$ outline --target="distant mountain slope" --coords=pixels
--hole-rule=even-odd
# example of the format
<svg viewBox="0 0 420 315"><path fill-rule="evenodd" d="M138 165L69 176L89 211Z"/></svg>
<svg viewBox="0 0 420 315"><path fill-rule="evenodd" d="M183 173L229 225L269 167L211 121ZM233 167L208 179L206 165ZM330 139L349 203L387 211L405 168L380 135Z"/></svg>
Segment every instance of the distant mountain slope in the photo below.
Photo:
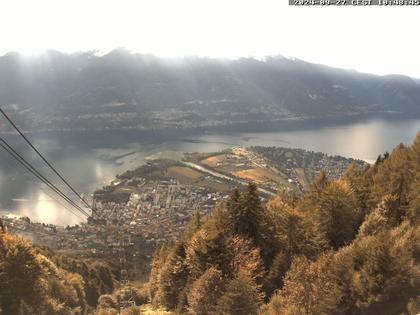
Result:
<svg viewBox="0 0 420 315"><path fill-rule="evenodd" d="M89 53L83 53L68 55L53 51L48 52L38 57L25 57L12 53L0 57L0 105L8 105L7 109L25 113L33 128L81 127L94 128L134 127L138 128L183 127L222 125L237 121L251 121L329 115L343 115L390 111L404 113L420 113L420 82L408 77L398 75L378 76L333 68L282 57L272 57L262 61L253 59L221 60L202 58L187 58L176 60L161 59L147 55L131 54L123 50L115 50L102 57ZM74 126L75 120L81 126Z"/></svg>

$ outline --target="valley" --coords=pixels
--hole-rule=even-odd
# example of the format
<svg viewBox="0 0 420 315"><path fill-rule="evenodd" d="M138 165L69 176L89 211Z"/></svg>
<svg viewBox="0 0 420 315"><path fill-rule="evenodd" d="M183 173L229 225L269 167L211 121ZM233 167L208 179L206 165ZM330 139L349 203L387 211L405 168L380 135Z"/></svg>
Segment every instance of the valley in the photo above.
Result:
<svg viewBox="0 0 420 315"><path fill-rule="evenodd" d="M88 257L113 257L114 245L119 242L119 233L127 235L131 246L130 263L142 266L144 274L148 272L148 262L156 246L177 238L195 212L204 217L218 204L228 198L232 190L236 188L243 190L250 183L257 183L261 200L268 200L282 190L291 191L301 194L313 178L323 172L334 178L340 177L350 164L354 163L361 168L366 166L366 162L298 149L275 147L235 147L216 152L175 154L171 152L162 152L146 157L146 164L118 175L109 185L94 192L96 214L86 223L63 226L33 222L28 217L3 217L9 228L18 234L33 240L36 244L45 245L59 252L75 254Z"/></svg>

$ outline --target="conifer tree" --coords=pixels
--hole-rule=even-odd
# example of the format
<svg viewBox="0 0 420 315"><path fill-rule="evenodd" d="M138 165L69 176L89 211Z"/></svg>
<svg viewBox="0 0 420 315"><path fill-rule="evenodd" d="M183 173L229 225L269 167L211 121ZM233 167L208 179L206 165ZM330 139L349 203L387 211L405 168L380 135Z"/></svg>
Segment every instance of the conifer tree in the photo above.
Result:
<svg viewBox="0 0 420 315"><path fill-rule="evenodd" d="M260 283L264 272L264 267L263 263L261 259L260 252L259 248L254 247L251 241L238 236L233 236L227 244L226 249L229 255L229 271L228 275L232 277L236 275L242 270L246 270L253 279L258 283Z"/></svg>
<svg viewBox="0 0 420 315"><path fill-rule="evenodd" d="M333 257L333 253L327 253L321 255L317 261L312 262L303 257L299 257L294 260L291 268L287 274L285 279L284 286L277 296L272 298L282 305L279 314L304 314L308 315L327 314L338 314L338 306L343 293L337 283L335 275L330 272L329 267Z"/></svg>
<svg viewBox="0 0 420 315"><path fill-rule="evenodd" d="M417 134L415 139L412 144L410 148L410 154L411 164L413 168L413 171L417 173L417 172L420 168L420 130Z"/></svg>
<svg viewBox="0 0 420 315"><path fill-rule="evenodd" d="M356 307L361 310L366 310L374 304L376 300L381 300L383 291L384 279L383 274L390 272L390 258L386 251L388 246L375 237L370 237L365 239L361 242L357 243L355 248L357 260L360 265L359 269L353 277L351 285ZM381 235L386 236L386 233Z"/></svg>
<svg viewBox="0 0 420 315"><path fill-rule="evenodd" d="M36 254L29 241L18 238L6 232L0 234L0 307L4 314L18 314L20 306L22 302L34 306L35 310L41 305L40 301L44 301L47 288L45 281L47 275L39 256Z"/></svg>
<svg viewBox="0 0 420 315"><path fill-rule="evenodd" d="M376 206L382 199L386 195L395 195L398 199L398 206L400 207L399 222L401 222L401 220L405 214L404 210L408 204L408 195L410 190L409 188L413 179L413 175L409 167L410 163L409 151L402 143L395 148L390 156L382 163L378 167L377 173L373 176L373 186L371 191L370 200L372 207Z"/></svg>
<svg viewBox="0 0 420 315"><path fill-rule="evenodd" d="M226 239L225 235L211 228L212 221L208 221L205 225L194 234L186 249L186 261L190 274L193 279L196 279L202 275L208 268L212 266L220 270L225 274L228 273L229 267L229 255L226 250Z"/></svg>
<svg viewBox="0 0 420 315"><path fill-rule="evenodd" d="M267 211L275 223L276 229L276 233L281 245L282 250L286 253L288 261L291 262L292 256L299 252L298 246L300 242L298 240L299 237L303 236L302 218L299 212L289 206L284 202L280 196L278 196L270 201L267 205Z"/></svg>
<svg viewBox="0 0 420 315"><path fill-rule="evenodd" d="M219 298L223 293L224 289L224 281L222 273L214 267L210 267L209 269L205 271L203 275L194 282L191 287L188 294L188 300L189 310L191 314L202 315L207 315L214 314L217 302Z"/></svg>
<svg viewBox="0 0 420 315"><path fill-rule="evenodd" d="M229 315L233 314L238 315L254 315L258 314L258 308L262 301L262 296L260 288L246 270L241 270L234 279L231 280L227 285L226 290L219 300L216 307L216 314L225 315Z"/></svg>
<svg viewBox="0 0 420 315"><path fill-rule="evenodd" d="M365 237L371 235L375 235L385 230L389 225L387 217L385 212L383 208L379 207L375 209L368 215L363 223L360 228L359 233L359 237Z"/></svg>
<svg viewBox="0 0 420 315"><path fill-rule="evenodd" d="M229 197L228 201L226 203L226 208L227 212L225 226L229 233L234 235L237 231L237 224L238 218L239 218L242 211L241 199L241 195L238 189L236 188L235 188Z"/></svg>
<svg viewBox="0 0 420 315"><path fill-rule="evenodd" d="M415 176L415 177L411 185L409 195L409 204L408 208L407 217L414 226L418 226L420 222L420 170Z"/></svg>
<svg viewBox="0 0 420 315"><path fill-rule="evenodd" d="M186 284L188 277L188 269L185 263L185 250L183 244L177 243L172 250L161 269L158 281L158 289L155 294L155 298L161 305L173 309L177 306L179 293Z"/></svg>
<svg viewBox="0 0 420 315"><path fill-rule="evenodd" d="M158 306L160 303L159 299L161 297L157 294L159 290L160 273L163 266L169 253L167 246L162 246L155 251L151 264L151 269L149 279L149 293L152 302L154 306Z"/></svg>
<svg viewBox="0 0 420 315"><path fill-rule="evenodd" d="M270 297L276 290L282 288L284 278L287 272L290 267L290 263L288 255L281 250L275 257L271 265L263 282L263 286L266 297Z"/></svg>
<svg viewBox="0 0 420 315"><path fill-rule="evenodd" d="M276 250L276 243L274 237L274 226L269 220L264 208L261 204L260 198L259 198L256 185L250 183L245 191L241 196L238 208L234 211L233 233L249 239L253 241L254 245L261 249L262 257L267 266L272 259Z"/></svg>
<svg viewBox="0 0 420 315"><path fill-rule="evenodd" d="M183 238L185 242L188 242L192 237L196 231L200 228L201 224L201 218L199 210L197 209L194 213L189 222L185 228L183 234Z"/></svg>
<svg viewBox="0 0 420 315"><path fill-rule="evenodd" d="M321 193L318 200L314 205L314 219L318 221L326 236L331 246L336 249L348 243L353 239L357 232L361 214L358 208L357 200L350 186L343 180L333 181L326 186Z"/></svg>
<svg viewBox="0 0 420 315"><path fill-rule="evenodd" d="M347 169L342 178L348 182L354 192L358 202L358 207L362 213L360 217L362 221L364 217L368 212L369 208L367 201L369 197L370 189L370 181L366 177L366 172L368 168L362 169L353 161ZM361 224L361 222L358 223Z"/></svg>
<svg viewBox="0 0 420 315"><path fill-rule="evenodd" d="M260 226L262 219L262 209L260 201L257 193L257 189L254 184L250 183L247 188L247 189L238 200L238 196L237 191L235 191L228 205L232 207L229 210L233 218L232 226L233 234L241 235L255 239L260 232Z"/></svg>
<svg viewBox="0 0 420 315"><path fill-rule="evenodd" d="M299 209L303 211L312 212L313 208L313 204L315 204L319 199L320 195L324 188L328 185L329 181L327 175L323 170L314 180L309 187L309 189L305 192L304 197L300 202L298 205Z"/></svg>

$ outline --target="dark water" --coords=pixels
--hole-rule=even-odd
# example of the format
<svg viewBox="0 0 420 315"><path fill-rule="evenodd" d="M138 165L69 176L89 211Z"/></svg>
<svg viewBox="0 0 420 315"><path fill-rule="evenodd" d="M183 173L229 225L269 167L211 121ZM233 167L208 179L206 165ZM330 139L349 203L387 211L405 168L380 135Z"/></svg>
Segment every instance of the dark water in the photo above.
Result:
<svg viewBox="0 0 420 315"><path fill-rule="evenodd" d="M142 164L147 156L164 151L166 155L185 152L200 151L211 152L235 146L248 146L255 145L296 147L338 155L374 161L379 154L390 150L400 142L411 143L420 127L420 118L367 118L363 120L335 122L322 121L288 124L269 132L218 132L190 135L159 134L147 135L139 131L90 133L84 132L38 134L29 135L35 144L62 173L78 191L89 196L93 190L106 184L118 174ZM18 164L4 152L0 150L0 208L1 212L29 216L32 220L64 225L78 223L80 219L63 209L61 205L52 199L53 193L29 173L21 169ZM57 184L56 179L31 152L20 139L14 136L5 136L9 141L45 174Z"/></svg>

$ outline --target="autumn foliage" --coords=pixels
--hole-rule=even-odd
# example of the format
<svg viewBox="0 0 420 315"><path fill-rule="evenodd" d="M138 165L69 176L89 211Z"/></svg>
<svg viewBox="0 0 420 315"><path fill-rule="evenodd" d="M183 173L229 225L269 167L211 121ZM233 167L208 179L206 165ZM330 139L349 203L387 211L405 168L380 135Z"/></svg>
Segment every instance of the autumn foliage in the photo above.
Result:
<svg viewBox="0 0 420 315"><path fill-rule="evenodd" d="M61 255L53 254L46 249L34 247L31 242L18 237L3 230L0 234L0 314L22 315L27 314L67 314L72 315L89 313L96 307L98 298L102 294L113 291L115 281L109 267L104 263L96 261L90 261Z"/></svg>
<svg viewBox="0 0 420 315"><path fill-rule="evenodd" d="M151 298L155 305L187 314L262 314L266 315L283 314L307 315L332 314L417 314L420 310L419 306L420 270L418 263L419 257L420 229L418 223L420 208L420 132L411 146L398 145L392 153L379 157L376 164L362 169L352 164L343 177L337 180L330 180L323 172L301 197L289 191L283 191L263 205L258 196L256 188L252 183L245 191L234 191L229 200L217 206L210 215L201 220L193 219L183 235L175 244L168 244L157 251L153 260L149 285Z"/></svg>

